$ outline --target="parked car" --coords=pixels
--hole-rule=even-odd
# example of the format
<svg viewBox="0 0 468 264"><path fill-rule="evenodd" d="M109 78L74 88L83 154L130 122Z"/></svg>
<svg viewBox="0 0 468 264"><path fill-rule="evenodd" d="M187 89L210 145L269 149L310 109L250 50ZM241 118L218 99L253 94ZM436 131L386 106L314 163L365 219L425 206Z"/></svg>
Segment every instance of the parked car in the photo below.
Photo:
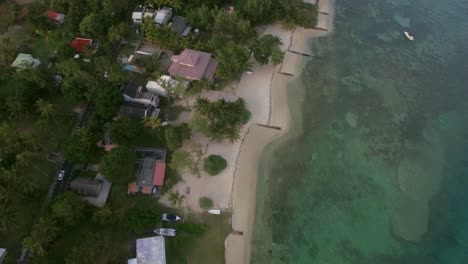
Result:
<svg viewBox="0 0 468 264"><path fill-rule="evenodd" d="M61 170L58 175L57 181L58 180L60 181L63 180L65 173L65 171L63 170Z"/></svg>

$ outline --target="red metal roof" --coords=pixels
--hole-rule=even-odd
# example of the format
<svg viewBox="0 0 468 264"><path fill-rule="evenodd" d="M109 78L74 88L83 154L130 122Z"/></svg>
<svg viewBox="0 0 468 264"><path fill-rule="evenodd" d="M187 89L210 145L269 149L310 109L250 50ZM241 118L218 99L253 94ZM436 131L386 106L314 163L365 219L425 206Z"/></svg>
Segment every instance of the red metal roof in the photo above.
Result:
<svg viewBox="0 0 468 264"><path fill-rule="evenodd" d="M153 178L153 185L160 186L162 186L164 182L165 172L166 165L165 162L159 161L157 161L154 169Z"/></svg>
<svg viewBox="0 0 468 264"><path fill-rule="evenodd" d="M63 14L56 12L48 10L47 13L47 15L49 19L54 21L57 22L61 22L59 23L63 22L64 14Z"/></svg>
<svg viewBox="0 0 468 264"><path fill-rule="evenodd" d="M87 47L92 44L92 39L82 38L75 38L71 43L70 45L78 52L80 53L84 53L85 52Z"/></svg>

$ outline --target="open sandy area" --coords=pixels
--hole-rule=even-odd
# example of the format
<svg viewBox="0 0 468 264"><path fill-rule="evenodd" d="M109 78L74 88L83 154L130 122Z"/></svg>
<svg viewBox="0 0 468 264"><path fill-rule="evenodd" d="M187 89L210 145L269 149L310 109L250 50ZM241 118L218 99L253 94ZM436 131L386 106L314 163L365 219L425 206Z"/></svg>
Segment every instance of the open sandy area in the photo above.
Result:
<svg viewBox="0 0 468 264"><path fill-rule="evenodd" d="M211 100L216 100L223 97L232 100L241 97L245 99L248 108L252 115L250 120L241 131L241 139L233 144L226 142L212 142L200 133L193 130L191 140L184 145L182 149L189 150L194 142L201 145L205 155L214 154L223 156L228 164L226 169L216 176L210 176L202 172L201 177L197 177L187 172L181 172L182 181L172 188L185 196L184 208L198 212L202 211L198 204L199 198L203 196L211 197L217 210L232 211L232 232L225 241L225 249L226 264L241 264L250 262L250 244L255 212L256 184L257 180L258 164L265 146L286 132L290 125L290 116L288 104L287 87L288 82L298 76L304 63L304 54L310 54L309 41L310 37L325 36L333 30L333 16L326 15L319 17L321 26L329 30L305 29L298 28L293 31L289 31L282 28L280 22L264 27L258 28L258 34L271 34L280 37L285 55L282 65L267 65L261 66L253 63L252 69L253 73L244 75L238 83L232 83L222 91L206 91L201 95ZM175 123L190 122L193 112L184 112ZM323 7L328 13L332 13L332 5L326 0L321 0L319 6ZM170 206L167 195L159 199L163 204Z"/></svg>

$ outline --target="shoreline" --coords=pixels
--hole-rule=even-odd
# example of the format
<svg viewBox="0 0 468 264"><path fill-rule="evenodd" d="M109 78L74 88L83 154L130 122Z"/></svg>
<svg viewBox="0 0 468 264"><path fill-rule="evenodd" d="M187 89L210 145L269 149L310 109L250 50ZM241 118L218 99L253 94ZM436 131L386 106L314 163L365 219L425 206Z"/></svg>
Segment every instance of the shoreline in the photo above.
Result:
<svg viewBox="0 0 468 264"><path fill-rule="evenodd" d="M309 29L297 28L291 32L278 27L278 23L268 26L263 33L277 35L282 39L283 43L282 47L285 52L284 60L272 74L269 86L269 112L266 124L250 124L239 148L239 156L237 162L237 167L234 172L234 176L232 192L232 231L225 240L225 260L227 264L250 263L251 255L251 241L255 215L257 180L260 161L264 154L265 147L288 132L291 124L291 117L288 99L288 83L299 76L308 57L311 56L310 43L311 38L327 36L332 33L333 26L334 6L334 0L321 0L319 4L319 23L321 29ZM327 27L328 31L320 30ZM288 39L285 35L290 35ZM326 13L330 15L321 14Z"/></svg>

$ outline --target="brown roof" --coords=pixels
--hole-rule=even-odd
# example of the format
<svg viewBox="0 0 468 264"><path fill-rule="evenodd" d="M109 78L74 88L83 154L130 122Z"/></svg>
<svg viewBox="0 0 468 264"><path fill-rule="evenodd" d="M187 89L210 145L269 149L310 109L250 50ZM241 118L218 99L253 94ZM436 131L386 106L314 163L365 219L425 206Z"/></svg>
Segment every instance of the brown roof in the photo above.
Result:
<svg viewBox="0 0 468 264"><path fill-rule="evenodd" d="M138 191L138 189L136 185L136 182L132 182L128 184L128 193L137 193Z"/></svg>
<svg viewBox="0 0 468 264"><path fill-rule="evenodd" d="M204 77L210 80L212 79L219 63L214 59L210 53L203 52L189 49L185 49L180 55L173 56L171 59L172 63L169 69L169 73L174 76L178 76L190 80L200 80Z"/></svg>
<svg viewBox="0 0 468 264"><path fill-rule="evenodd" d="M142 187L142 193L147 194L151 194L152 192L152 188L154 187L150 186L144 186L146 187Z"/></svg>

